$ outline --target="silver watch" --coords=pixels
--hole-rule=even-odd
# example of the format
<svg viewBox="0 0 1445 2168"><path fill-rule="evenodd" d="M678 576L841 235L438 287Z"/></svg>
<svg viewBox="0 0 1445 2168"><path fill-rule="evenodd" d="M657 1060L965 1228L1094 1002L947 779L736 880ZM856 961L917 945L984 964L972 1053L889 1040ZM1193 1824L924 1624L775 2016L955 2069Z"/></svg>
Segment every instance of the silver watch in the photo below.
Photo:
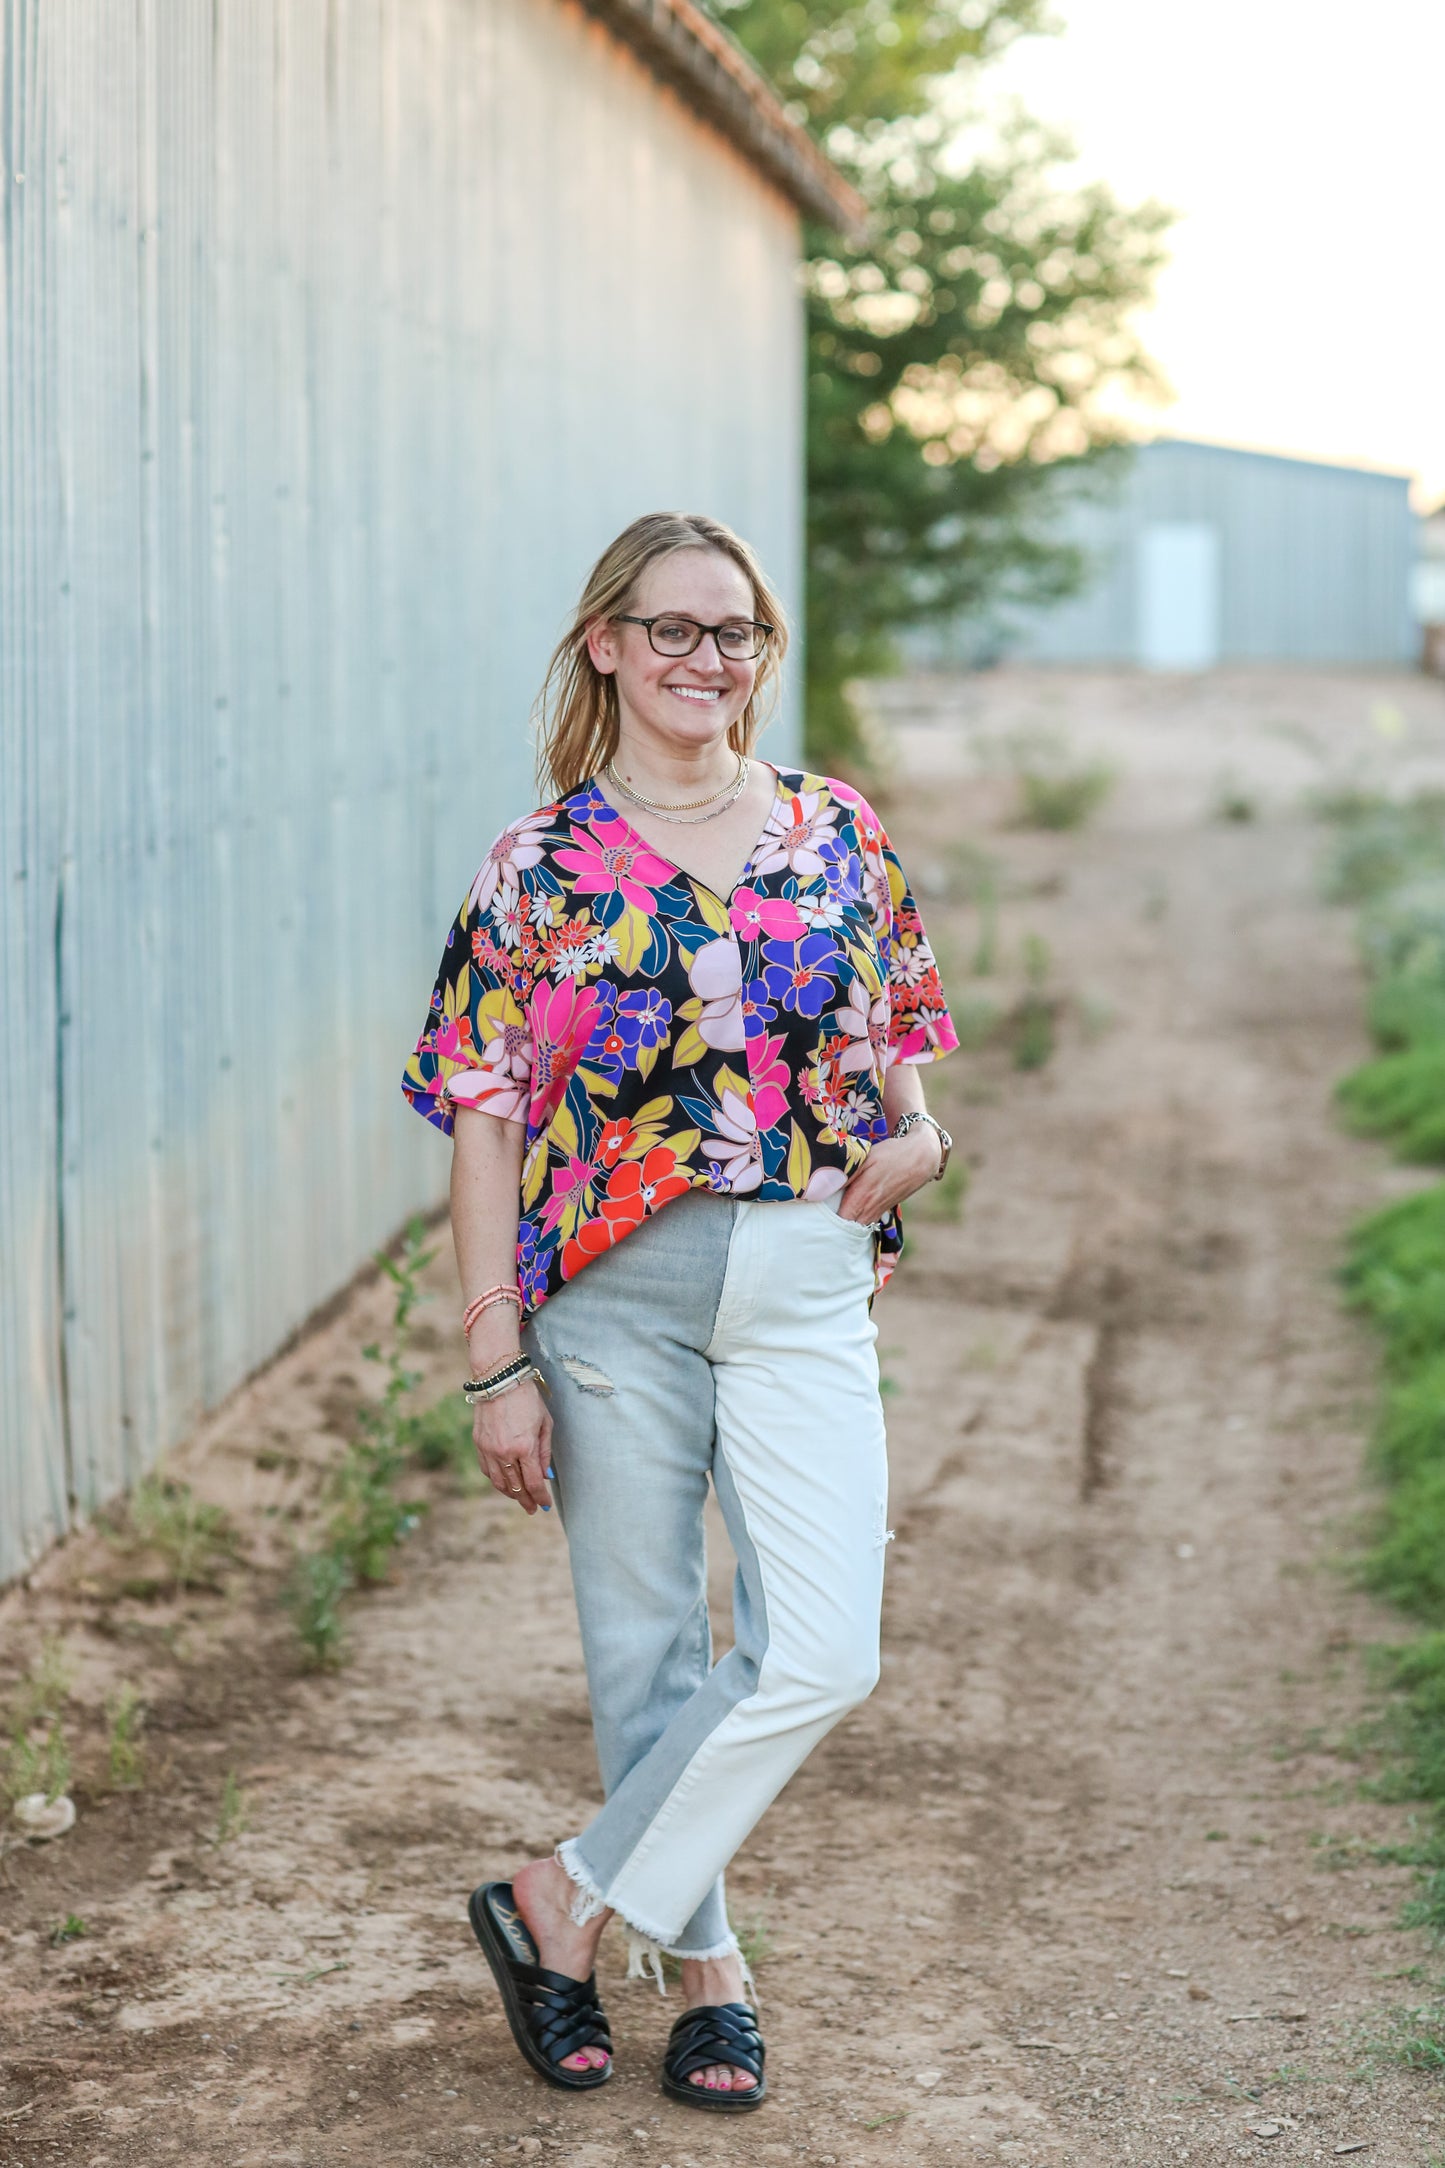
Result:
<svg viewBox="0 0 1445 2168"><path fill-rule="evenodd" d="M926 1124L935 1131L940 1141L941 1151L940 1165L933 1180L941 1180L948 1166L953 1140L944 1127L929 1113L911 1110L900 1118L893 1132L896 1138L903 1138L917 1125Z"/></svg>

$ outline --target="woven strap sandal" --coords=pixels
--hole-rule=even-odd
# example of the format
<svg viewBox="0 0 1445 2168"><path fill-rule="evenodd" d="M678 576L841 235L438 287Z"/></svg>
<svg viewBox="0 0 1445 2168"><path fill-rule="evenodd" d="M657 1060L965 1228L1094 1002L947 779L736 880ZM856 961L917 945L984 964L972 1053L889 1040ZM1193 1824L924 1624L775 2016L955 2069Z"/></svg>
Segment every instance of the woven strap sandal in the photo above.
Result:
<svg viewBox="0 0 1445 2168"><path fill-rule="evenodd" d="M764 2072L765 2047L750 2006L737 2002L714 2006L701 2006L685 2011L673 2025L663 2066L662 2090L671 2097L690 2106L718 2112L745 2112L758 2107L766 2096ZM757 2083L751 2088L736 2092L716 2090L690 2083L692 2074L717 2063L752 2074Z"/></svg>
<svg viewBox="0 0 1445 2168"><path fill-rule="evenodd" d="M607 2022L596 1992L595 1974L584 1982L541 1967L537 1948L518 1910L510 1883L480 1885L469 1900L469 1919L497 1983L513 2038L524 2059L545 2080L565 2090L592 2090L609 2081L613 2073L612 2045ZM601 2048L610 2058L604 2067L575 2070L562 2067L565 2058L587 2047Z"/></svg>

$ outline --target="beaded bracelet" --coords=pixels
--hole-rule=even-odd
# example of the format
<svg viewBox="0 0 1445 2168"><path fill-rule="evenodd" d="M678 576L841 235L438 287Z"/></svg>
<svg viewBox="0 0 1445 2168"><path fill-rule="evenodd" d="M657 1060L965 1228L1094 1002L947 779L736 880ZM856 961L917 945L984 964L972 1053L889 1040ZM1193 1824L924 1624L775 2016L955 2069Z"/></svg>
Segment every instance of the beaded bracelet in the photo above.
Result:
<svg viewBox="0 0 1445 2168"><path fill-rule="evenodd" d="M542 1382L540 1374L524 1354L483 1379L469 1379L464 1381L462 1391L468 1405L474 1405L499 1396L513 1387L529 1380Z"/></svg>
<svg viewBox="0 0 1445 2168"><path fill-rule="evenodd" d="M522 1313L523 1301L519 1287L499 1284L486 1290L465 1307L462 1325L464 1340L469 1339L470 1331L486 1309L502 1301L515 1302L519 1320Z"/></svg>

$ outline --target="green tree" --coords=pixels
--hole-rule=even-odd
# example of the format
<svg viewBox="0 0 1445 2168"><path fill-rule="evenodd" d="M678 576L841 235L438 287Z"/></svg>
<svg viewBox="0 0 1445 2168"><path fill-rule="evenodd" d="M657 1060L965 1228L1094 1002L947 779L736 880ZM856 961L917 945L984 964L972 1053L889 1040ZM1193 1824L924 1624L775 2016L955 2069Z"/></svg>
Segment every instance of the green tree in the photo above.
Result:
<svg viewBox="0 0 1445 2168"><path fill-rule="evenodd" d="M1056 536L1059 470L1079 472L1117 440L1103 394L1119 385L1146 390L1156 379L1130 319L1152 291L1169 216L1159 206L1123 207L1106 187L1065 188L1058 177L1070 146L1016 112L992 127L957 117L958 74L993 56L1017 35L1043 27L1036 0L719 0L717 9L869 203L868 232L848 239L815 227L806 234L808 335L806 696L809 755L857 765L863 757L845 687L849 678L888 667L900 626L1068 592L1083 568Z"/></svg>

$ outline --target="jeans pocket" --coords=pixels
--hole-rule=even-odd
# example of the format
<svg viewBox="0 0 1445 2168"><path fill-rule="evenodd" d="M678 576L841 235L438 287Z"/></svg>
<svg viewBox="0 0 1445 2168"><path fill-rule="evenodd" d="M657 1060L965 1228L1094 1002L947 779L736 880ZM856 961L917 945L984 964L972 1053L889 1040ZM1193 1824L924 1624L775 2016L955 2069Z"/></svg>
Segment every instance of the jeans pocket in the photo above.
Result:
<svg viewBox="0 0 1445 2168"><path fill-rule="evenodd" d="M854 1240L865 1236L869 1242L875 1240L877 1231L872 1223L843 1218L830 1203L823 1203L818 1208L841 1232L845 1239Z"/></svg>

